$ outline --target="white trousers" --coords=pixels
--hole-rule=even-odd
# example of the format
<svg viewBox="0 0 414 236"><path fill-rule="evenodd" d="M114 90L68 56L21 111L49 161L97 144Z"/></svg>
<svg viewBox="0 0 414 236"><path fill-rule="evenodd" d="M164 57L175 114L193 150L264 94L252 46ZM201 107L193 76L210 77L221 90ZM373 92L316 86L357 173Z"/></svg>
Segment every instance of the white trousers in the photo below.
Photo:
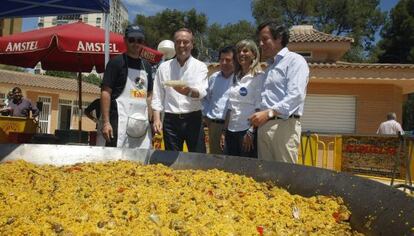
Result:
<svg viewBox="0 0 414 236"><path fill-rule="evenodd" d="M291 163L298 163L298 149L300 144L301 130L301 124L300 119L290 118L286 120L280 119L270 120L258 129L258 158L261 160L268 160L284 162Z"/></svg>

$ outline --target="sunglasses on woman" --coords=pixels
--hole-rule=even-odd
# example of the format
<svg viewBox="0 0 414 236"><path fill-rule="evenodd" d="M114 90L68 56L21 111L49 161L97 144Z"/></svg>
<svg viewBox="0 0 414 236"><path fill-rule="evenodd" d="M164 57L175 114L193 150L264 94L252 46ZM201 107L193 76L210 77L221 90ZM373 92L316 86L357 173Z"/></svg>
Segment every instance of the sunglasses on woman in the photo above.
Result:
<svg viewBox="0 0 414 236"><path fill-rule="evenodd" d="M129 43L135 43L142 44L143 43L143 39L141 38L139 38L129 37L128 40Z"/></svg>

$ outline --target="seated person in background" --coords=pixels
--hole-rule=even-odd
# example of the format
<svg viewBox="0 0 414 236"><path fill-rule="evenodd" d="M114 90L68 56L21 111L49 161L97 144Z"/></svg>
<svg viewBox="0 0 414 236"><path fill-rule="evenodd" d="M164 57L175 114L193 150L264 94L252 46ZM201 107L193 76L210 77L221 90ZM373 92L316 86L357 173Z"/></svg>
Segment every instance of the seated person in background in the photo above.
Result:
<svg viewBox="0 0 414 236"><path fill-rule="evenodd" d="M377 134L386 135L396 135L400 132L402 134L404 134L404 132L401 126L396 120L396 114L393 112L391 112L387 114L387 121L381 123L377 131Z"/></svg>
<svg viewBox="0 0 414 236"><path fill-rule="evenodd" d="M32 112L32 116L33 118L38 116L39 114L39 110L30 100L23 98L22 91L19 87L16 87L12 90L13 94L13 98L10 103L9 102L8 108L10 111L12 116L19 117L24 117L29 118L30 116L30 111Z"/></svg>

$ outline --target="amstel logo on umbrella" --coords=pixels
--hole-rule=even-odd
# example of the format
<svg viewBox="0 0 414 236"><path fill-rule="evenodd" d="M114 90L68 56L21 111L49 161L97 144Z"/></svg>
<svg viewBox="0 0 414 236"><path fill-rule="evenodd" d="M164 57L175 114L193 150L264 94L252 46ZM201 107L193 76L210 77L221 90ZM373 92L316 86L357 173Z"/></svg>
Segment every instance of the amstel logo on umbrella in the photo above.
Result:
<svg viewBox="0 0 414 236"><path fill-rule="evenodd" d="M89 42L79 41L77 49L77 51L86 52L102 52L104 51L105 43L101 43L97 42L98 43ZM109 43L109 51L114 53L119 52L119 51L116 46L118 46L114 43Z"/></svg>
<svg viewBox="0 0 414 236"><path fill-rule="evenodd" d="M9 42L5 50L7 52L17 52L30 51L38 49L38 41L29 41L25 42Z"/></svg>

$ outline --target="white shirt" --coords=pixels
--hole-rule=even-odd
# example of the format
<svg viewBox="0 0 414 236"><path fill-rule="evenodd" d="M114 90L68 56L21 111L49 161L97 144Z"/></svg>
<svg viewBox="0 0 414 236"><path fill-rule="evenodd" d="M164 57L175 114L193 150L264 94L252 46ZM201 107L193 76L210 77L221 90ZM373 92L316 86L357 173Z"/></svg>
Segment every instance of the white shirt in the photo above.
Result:
<svg viewBox="0 0 414 236"><path fill-rule="evenodd" d="M277 112L279 117L285 119L292 115L297 115L302 116L303 112L307 86L309 78L309 68L305 59L300 55L290 51L285 47L275 56L274 61L268 68L266 72L266 77L264 87L262 94L262 108L263 110L271 108Z"/></svg>
<svg viewBox="0 0 414 236"><path fill-rule="evenodd" d="M229 89L232 83L234 74L231 74L228 78L224 77L223 72L219 71L211 75L208 82L209 85L207 90L207 94L202 101L203 107L203 115L208 117L210 119L218 119L225 120L224 114L226 104L228 99L228 95Z"/></svg>
<svg viewBox="0 0 414 236"><path fill-rule="evenodd" d="M155 76L153 91L152 108L157 111L162 111L170 113L180 114L198 111L202 109L201 99L207 94L206 90L208 86L208 81L207 76L208 70L206 65L202 62L190 56L182 67L180 65L176 58L165 62L159 66ZM164 86L163 82L169 80L181 80L186 82L189 87L197 89L199 93L199 98L194 98L178 93L172 87Z"/></svg>
<svg viewBox="0 0 414 236"><path fill-rule="evenodd" d="M399 131L402 134L404 134L404 131L403 131L401 126L397 121L393 120L387 120L389 121L382 122L379 127L377 131L377 134L390 135L397 135Z"/></svg>
<svg viewBox="0 0 414 236"><path fill-rule="evenodd" d="M230 87L227 109L231 110L230 117L227 129L230 131L235 132L247 130L251 125L248 119L256 110L260 108L261 94L262 89L264 81L264 73L260 72L254 78L251 74L247 74Z"/></svg>

